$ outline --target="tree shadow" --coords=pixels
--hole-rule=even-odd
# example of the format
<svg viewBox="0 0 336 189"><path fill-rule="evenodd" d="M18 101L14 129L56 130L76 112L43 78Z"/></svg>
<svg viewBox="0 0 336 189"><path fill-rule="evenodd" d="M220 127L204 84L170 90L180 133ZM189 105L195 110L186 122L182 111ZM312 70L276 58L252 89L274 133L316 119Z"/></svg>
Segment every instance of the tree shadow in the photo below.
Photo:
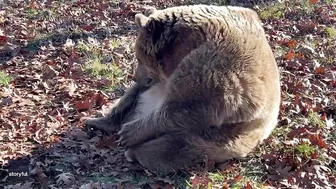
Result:
<svg viewBox="0 0 336 189"><path fill-rule="evenodd" d="M31 156L25 156L15 159L10 159L8 165L3 165L3 169L0 173L2 180L1 185L9 187L48 188L52 186L65 187L73 187L78 188L85 185L100 186L104 188L136 187L145 188L153 188L156 186L174 185L178 188L185 188L190 175L185 172L179 172L166 175L153 174L143 169L140 165L127 162L123 155L123 149L114 146L111 142L112 136L103 137L101 133L93 132L89 132L82 128L74 127L59 135L59 142L53 143L48 147L41 145L36 145L36 149L31 152Z"/></svg>

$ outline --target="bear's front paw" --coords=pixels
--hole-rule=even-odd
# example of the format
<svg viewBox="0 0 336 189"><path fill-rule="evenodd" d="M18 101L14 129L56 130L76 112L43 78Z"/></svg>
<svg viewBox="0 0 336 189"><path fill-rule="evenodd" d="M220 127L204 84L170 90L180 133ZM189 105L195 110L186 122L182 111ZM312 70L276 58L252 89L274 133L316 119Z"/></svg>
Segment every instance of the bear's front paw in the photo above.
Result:
<svg viewBox="0 0 336 189"><path fill-rule="evenodd" d="M141 138L138 136L140 136L140 132L134 124L134 122L130 122L124 124L121 129L118 133L118 134L120 137L118 141L120 145L126 148L128 148L135 145L141 142Z"/></svg>
<svg viewBox="0 0 336 189"><path fill-rule="evenodd" d="M113 123L113 119L110 117L101 117L99 118L88 118L84 123L86 127L96 129L107 133L110 134L117 132L120 128L121 127Z"/></svg>

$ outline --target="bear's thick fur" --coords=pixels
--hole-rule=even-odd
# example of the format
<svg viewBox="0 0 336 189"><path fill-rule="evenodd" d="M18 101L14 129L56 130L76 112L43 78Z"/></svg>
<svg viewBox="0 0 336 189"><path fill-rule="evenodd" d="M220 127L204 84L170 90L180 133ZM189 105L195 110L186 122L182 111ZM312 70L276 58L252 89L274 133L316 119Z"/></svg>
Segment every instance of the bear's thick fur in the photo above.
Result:
<svg viewBox="0 0 336 189"><path fill-rule="evenodd" d="M220 163L228 159L243 157L253 150L262 140L268 137L276 125L280 103L280 89L278 69L271 49L268 43L257 13L250 9L238 7L222 6L193 5L168 8L163 10L147 10L146 15L137 14L135 18L136 23L139 28L139 33L136 43L136 53L139 63L137 73L140 77L135 84L123 98L130 100L122 102L117 105L136 103L136 108L131 109L131 115L122 126L115 127L120 137L120 144L127 148L125 155L128 160L138 162L143 166L153 171L168 172L191 166L206 159L213 162ZM104 130L96 119L91 125ZM148 87L147 82L152 76L156 79ZM113 120L117 116L112 113L106 120ZM141 89L141 86L146 86L146 90L139 92L135 88ZM134 95L140 98L129 98Z"/></svg>

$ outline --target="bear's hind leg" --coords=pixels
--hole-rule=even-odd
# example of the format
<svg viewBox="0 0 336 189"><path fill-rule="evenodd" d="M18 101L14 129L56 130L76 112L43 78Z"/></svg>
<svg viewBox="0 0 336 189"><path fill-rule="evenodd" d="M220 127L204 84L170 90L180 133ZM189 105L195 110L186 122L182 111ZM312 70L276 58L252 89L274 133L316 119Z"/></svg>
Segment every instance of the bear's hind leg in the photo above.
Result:
<svg viewBox="0 0 336 189"><path fill-rule="evenodd" d="M190 137L186 136L187 134L172 134L166 134L137 146L131 147L125 151L125 156L128 161L140 163L143 167L148 169L152 171L163 173L167 173L190 167L195 165L198 163L202 163L205 159L205 155L199 147L190 141Z"/></svg>

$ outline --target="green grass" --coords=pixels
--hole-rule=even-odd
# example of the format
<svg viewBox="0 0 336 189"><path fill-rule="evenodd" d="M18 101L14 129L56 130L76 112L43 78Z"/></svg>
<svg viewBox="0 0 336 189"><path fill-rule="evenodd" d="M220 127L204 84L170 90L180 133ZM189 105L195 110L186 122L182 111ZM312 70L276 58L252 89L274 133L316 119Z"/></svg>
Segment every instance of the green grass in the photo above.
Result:
<svg viewBox="0 0 336 189"><path fill-rule="evenodd" d="M109 64L104 64L102 63L102 59L103 57L99 55L93 55L92 59L88 60L85 65L84 68L84 70L99 78L100 77L105 77L107 78L115 81L119 79L117 78L122 76L122 73L120 69L115 65L113 63Z"/></svg>
<svg viewBox="0 0 336 189"><path fill-rule="evenodd" d="M285 11L286 7L283 3L278 3L272 6L268 6L261 10L260 15L261 18L264 19L279 18L283 18L284 16Z"/></svg>
<svg viewBox="0 0 336 189"><path fill-rule="evenodd" d="M334 40L336 37L336 29L333 27L326 27L325 30L325 32L329 38L333 38Z"/></svg>
<svg viewBox="0 0 336 189"><path fill-rule="evenodd" d="M10 75L3 71L0 71L0 86L8 86L12 80L12 77Z"/></svg>
<svg viewBox="0 0 336 189"><path fill-rule="evenodd" d="M245 188L246 184L249 182L253 189L254 188L263 188L263 183L266 182L262 179L265 174L265 172L261 166L260 161L259 163L258 159L253 158L249 160L243 160L241 161L242 165L242 167L238 172L228 173L218 171L216 172L209 172L209 173L208 177L211 179L211 183L209 183L208 188L212 188L212 186L223 186L223 184L230 180L235 178L237 175L241 175L242 179L237 179L236 181L232 183L227 183L230 184L230 188L236 189Z"/></svg>
<svg viewBox="0 0 336 189"><path fill-rule="evenodd" d="M288 7L295 9L297 6L303 9L306 14L308 13L312 13L313 12L316 5L312 4L311 4L309 0L301 0L297 1L292 1L281 3L277 3L273 5L269 6L266 6L262 8L261 7L260 16L263 19L267 19L284 18L285 14L287 11Z"/></svg>
<svg viewBox="0 0 336 189"><path fill-rule="evenodd" d="M83 41L78 41L77 45L76 47L79 52L84 55L85 61L83 68L84 71L91 74L96 77L99 78L103 77L108 79L112 82L110 86L105 86L103 89L104 91L109 92L115 89L116 86L121 82L123 74L122 75L122 70L117 66L113 60L109 61L106 61L107 58L105 54L103 53L98 44L87 43ZM121 44L121 40L112 40L111 45L112 49L117 47Z"/></svg>
<svg viewBox="0 0 336 189"><path fill-rule="evenodd" d="M79 42L78 40L77 47L78 51L84 53L91 52L89 51L94 51L96 50L92 49L92 46L90 49L89 45L87 45L84 41L80 40Z"/></svg>
<svg viewBox="0 0 336 189"><path fill-rule="evenodd" d="M216 173L211 173L209 174L209 178L214 182L223 182L221 181L225 180L225 175L223 175L223 174L219 172L214 172Z"/></svg>
<svg viewBox="0 0 336 189"><path fill-rule="evenodd" d="M120 46L121 44L121 40L119 39L112 39L110 43L111 43L111 47L114 48L116 48Z"/></svg>
<svg viewBox="0 0 336 189"><path fill-rule="evenodd" d="M311 157L312 154L316 151L316 147L312 145L307 143L302 143L304 144L300 144L296 146L295 151L305 158L307 158L307 159Z"/></svg>
<svg viewBox="0 0 336 189"><path fill-rule="evenodd" d="M323 1L327 4L331 4L335 1L333 0L325 0Z"/></svg>
<svg viewBox="0 0 336 189"><path fill-rule="evenodd" d="M241 173L242 179L237 181L237 182L232 183L230 186L231 189L238 189L245 188L247 183L251 183L249 184L253 187L251 188L256 188L260 189L263 188L263 184L257 181L245 174L245 172ZM211 173L209 177L213 182L210 183L208 187L209 188L213 188L210 186L223 186L223 181L227 179L226 176L218 174L219 173Z"/></svg>
<svg viewBox="0 0 336 189"><path fill-rule="evenodd" d="M310 111L312 112L309 112L308 116L309 122L314 124L316 125L320 128L326 127L324 126L326 125L324 121L322 121L320 115L318 113L314 112Z"/></svg>
<svg viewBox="0 0 336 189"><path fill-rule="evenodd" d="M24 12L28 18L34 19L35 18L39 15L39 11L36 9L29 8L24 11Z"/></svg>
<svg viewBox="0 0 336 189"><path fill-rule="evenodd" d="M300 8L301 6L306 13L310 13L314 11L314 9L315 5L309 2L311 1L308 0L301 0L300 2L299 0Z"/></svg>
<svg viewBox="0 0 336 189"><path fill-rule="evenodd" d="M289 127L285 126L279 126L277 127L273 130L271 135L277 138L283 138L285 137L290 133L291 129Z"/></svg>

